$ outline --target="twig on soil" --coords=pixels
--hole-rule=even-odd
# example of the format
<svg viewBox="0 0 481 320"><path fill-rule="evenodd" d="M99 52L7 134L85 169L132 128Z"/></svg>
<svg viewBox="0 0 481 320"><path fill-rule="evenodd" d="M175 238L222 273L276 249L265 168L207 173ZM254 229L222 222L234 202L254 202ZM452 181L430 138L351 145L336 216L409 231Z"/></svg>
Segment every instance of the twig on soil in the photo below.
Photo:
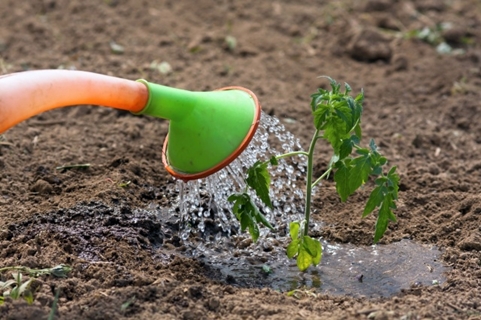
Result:
<svg viewBox="0 0 481 320"><path fill-rule="evenodd" d="M35 277L42 275L52 275L56 277L66 277L67 273L72 269L68 266L64 265L61 264L52 268L36 269L32 269L27 267L21 266L16 266L0 268L0 273L5 271L9 271L13 270L22 272Z"/></svg>

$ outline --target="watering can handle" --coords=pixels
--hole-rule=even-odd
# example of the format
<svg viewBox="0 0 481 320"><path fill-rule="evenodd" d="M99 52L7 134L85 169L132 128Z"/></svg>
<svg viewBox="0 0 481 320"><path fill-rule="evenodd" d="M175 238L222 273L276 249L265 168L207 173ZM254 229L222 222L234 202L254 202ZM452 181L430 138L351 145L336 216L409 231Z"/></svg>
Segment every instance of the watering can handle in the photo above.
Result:
<svg viewBox="0 0 481 320"><path fill-rule="evenodd" d="M130 111L136 113L141 111L145 106L148 100L148 89L143 83L90 72L71 70L36 70L9 74L0 77L0 134L17 124L40 113L57 108L76 105L97 105Z"/></svg>

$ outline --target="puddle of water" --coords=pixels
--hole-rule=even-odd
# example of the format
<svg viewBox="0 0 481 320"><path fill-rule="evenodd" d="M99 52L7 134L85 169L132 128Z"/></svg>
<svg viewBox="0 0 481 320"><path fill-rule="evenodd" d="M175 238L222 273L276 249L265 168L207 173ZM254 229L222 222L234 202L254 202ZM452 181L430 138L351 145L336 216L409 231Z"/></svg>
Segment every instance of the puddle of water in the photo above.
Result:
<svg viewBox="0 0 481 320"><path fill-rule="evenodd" d="M235 285L248 287L267 286L284 292L304 287L308 288L316 288L318 292L336 295L347 295L357 297L389 297L413 286L430 286L443 283L445 279L444 274L447 270L439 260L441 252L432 246L423 245L407 240L403 240L396 243L366 247L359 247L349 244L339 244L333 245L323 242L324 252L320 267L311 267L304 273L299 272L294 259L288 261L282 249L271 253L262 253L264 259L257 259L250 257L234 257L216 252L204 251L201 259L206 263L219 270L223 280ZM267 274L263 269L263 265L268 265L273 272Z"/></svg>
<svg viewBox="0 0 481 320"><path fill-rule="evenodd" d="M375 297L388 297L414 285L432 286L435 280L441 284L446 280L443 273L448 271L439 260L441 253L435 247L423 245L407 240L387 245L379 245L367 247L358 247L351 244L331 244L322 241L324 252L320 267L311 267L304 273L299 272L294 260L288 260L283 249L286 238L274 233L255 244L250 244L248 236L216 237L217 231L182 243L179 236L183 232L179 227L179 221L168 214L162 215L154 210L133 209L124 205L111 207L105 204L92 202L88 204L81 204L69 209L63 209L40 215L8 227L13 237L23 234L32 238L40 232L49 232L71 245L73 251L87 261L97 262L102 260L103 238L123 239L133 246L150 251L155 256L161 256L165 250L156 250L169 243L180 250L168 251L173 254L196 258L205 262L211 278L242 287L270 287L284 292L304 287L315 288L318 292L340 295ZM269 274L263 271L263 265L268 265L273 272ZM215 225L206 225L206 232L213 228L217 230Z"/></svg>

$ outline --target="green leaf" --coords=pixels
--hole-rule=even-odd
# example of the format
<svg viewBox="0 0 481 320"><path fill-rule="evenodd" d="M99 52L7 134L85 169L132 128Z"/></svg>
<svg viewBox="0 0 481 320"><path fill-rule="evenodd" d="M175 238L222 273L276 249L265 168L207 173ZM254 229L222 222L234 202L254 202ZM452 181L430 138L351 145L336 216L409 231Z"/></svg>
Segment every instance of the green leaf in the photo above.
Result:
<svg viewBox="0 0 481 320"><path fill-rule="evenodd" d="M362 130L359 122L355 127L354 130L356 136L360 139L362 138Z"/></svg>
<svg viewBox="0 0 481 320"><path fill-rule="evenodd" d="M322 255L322 247L319 240L313 239L312 238L308 236L304 236L303 241L304 239L304 245L306 249L311 256L313 265L316 265L320 263Z"/></svg>
<svg viewBox="0 0 481 320"><path fill-rule="evenodd" d="M255 217L256 222L261 223L266 227L267 227L272 230L274 229L273 227L266 218L258 209L254 204L253 206Z"/></svg>
<svg viewBox="0 0 481 320"><path fill-rule="evenodd" d="M4 289L7 288L16 283L16 281L11 279L12 280L7 280L6 282L0 283L0 289Z"/></svg>
<svg viewBox="0 0 481 320"><path fill-rule="evenodd" d="M32 278L20 285L19 290L19 295L22 295L25 291L26 290L27 290L31 283L33 279Z"/></svg>
<svg viewBox="0 0 481 320"><path fill-rule="evenodd" d="M269 159L269 163L272 165L278 165L278 161L276 157L277 156L273 156Z"/></svg>
<svg viewBox="0 0 481 320"><path fill-rule="evenodd" d="M63 278L67 277L67 275L71 270L72 269L71 267L66 265L60 264L50 269L50 273L51 275L56 277Z"/></svg>
<svg viewBox="0 0 481 320"><path fill-rule="evenodd" d="M336 170L334 175L334 179L336 183L336 189L342 201L346 201L349 196L352 192L350 188L350 171L351 169L349 165L349 158L344 161L338 161L335 166Z"/></svg>
<svg viewBox="0 0 481 320"><path fill-rule="evenodd" d="M291 238L292 239L294 240L298 238L298 234L300 226L300 223L297 221L293 221L295 222L291 222L289 226L289 231Z"/></svg>
<svg viewBox="0 0 481 320"><path fill-rule="evenodd" d="M13 299L18 299L20 296L19 292L19 288L18 286L14 286L16 287L12 288L8 295Z"/></svg>
<svg viewBox="0 0 481 320"><path fill-rule="evenodd" d="M331 117L324 127L324 132L323 137L330 142L335 154L339 154L340 148L344 139L349 138L349 136L346 132L346 123L342 119L337 116Z"/></svg>
<svg viewBox="0 0 481 320"><path fill-rule="evenodd" d="M362 216L363 218L367 216L377 207L382 203L384 198L385 188L382 186L377 186L377 187L373 189L367 202Z"/></svg>
<svg viewBox="0 0 481 320"><path fill-rule="evenodd" d="M317 246L315 242L315 240L308 236L304 236L303 239L303 245L304 247L311 256L315 256L317 253Z"/></svg>
<svg viewBox="0 0 481 320"><path fill-rule="evenodd" d="M297 255L299 251L299 239L293 239L289 244L286 251L288 258L290 259Z"/></svg>
<svg viewBox="0 0 481 320"><path fill-rule="evenodd" d="M341 146L340 145L339 159L341 159L341 160L349 156L352 152L353 147L358 143L359 143L359 140L357 136L355 135L351 135L351 137L343 140Z"/></svg>
<svg viewBox="0 0 481 320"><path fill-rule="evenodd" d="M298 268L300 271L304 271L311 265L313 261L312 257L303 246L300 246L299 251L297 258L297 264Z"/></svg>
<svg viewBox="0 0 481 320"><path fill-rule="evenodd" d="M34 297L32 291L28 290L27 290L23 292L22 296L27 303L27 304L31 305L34 301Z"/></svg>
<svg viewBox="0 0 481 320"><path fill-rule="evenodd" d="M351 111L347 105L343 102L338 104L337 104L335 108L336 115L343 121L345 125L343 129L344 133L348 133L353 126L352 119Z"/></svg>
<svg viewBox="0 0 481 320"><path fill-rule="evenodd" d="M270 208L272 208L272 204L269 195L269 189L271 180L269 173L267 169L267 163L258 161L252 167L247 170L247 177L246 182L248 186L255 190L257 196L261 199L264 204Z"/></svg>
<svg viewBox="0 0 481 320"><path fill-rule="evenodd" d="M353 193L356 190L367 181L372 171L371 168L372 163L370 154L365 155L361 155L355 158L351 161L352 167L349 178L350 180L349 185L350 183L350 189Z"/></svg>
<svg viewBox="0 0 481 320"><path fill-rule="evenodd" d="M252 218L249 213L250 212L243 211L245 212L242 212L240 221L241 227L241 231L243 232L250 226L252 219Z"/></svg>
<svg viewBox="0 0 481 320"><path fill-rule="evenodd" d="M374 243L377 243L382 237L387 229L388 223L391 219L392 222L393 216L395 220L395 218L392 212L391 208L395 207L395 205L391 194L387 194L384 200L381 205L376 223L375 230Z"/></svg>
<svg viewBox="0 0 481 320"><path fill-rule="evenodd" d="M228 202L234 202L233 207L233 212L240 223L242 232L248 229L251 236L254 242L258 240L259 234L259 228L257 224L261 223L268 228L273 229L272 225L268 221L265 217L259 210L250 197L246 192L241 194L235 194L228 197Z"/></svg>
<svg viewBox="0 0 481 320"><path fill-rule="evenodd" d="M0 296L0 305L3 305L4 303L4 299L6 299L2 296Z"/></svg>
<svg viewBox="0 0 481 320"><path fill-rule="evenodd" d="M388 181L389 181L389 185L392 189L393 199L398 199L399 180L400 180L399 176L396 172L396 166L395 166L391 168L387 175Z"/></svg>
<svg viewBox="0 0 481 320"><path fill-rule="evenodd" d="M326 104L318 104L317 109L313 112L314 124L315 128L319 130L323 130L327 120L330 116L331 110L330 106Z"/></svg>
<svg viewBox="0 0 481 320"><path fill-rule="evenodd" d="M254 242L256 242L258 239L260 234L259 230L258 225L251 220L250 219L251 223L249 225L249 232Z"/></svg>

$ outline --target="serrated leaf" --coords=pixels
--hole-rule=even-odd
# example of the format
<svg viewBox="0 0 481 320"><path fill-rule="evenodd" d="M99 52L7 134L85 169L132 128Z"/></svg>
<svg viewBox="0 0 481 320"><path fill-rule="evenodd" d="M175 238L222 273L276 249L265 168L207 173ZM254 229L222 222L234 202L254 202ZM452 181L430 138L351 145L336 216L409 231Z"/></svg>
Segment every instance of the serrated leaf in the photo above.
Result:
<svg viewBox="0 0 481 320"><path fill-rule="evenodd" d="M344 123L343 133L348 133L353 126L352 119L351 111L348 107L343 104L346 102L342 102L344 103L341 103L335 107L335 112L336 114Z"/></svg>
<svg viewBox="0 0 481 320"><path fill-rule="evenodd" d="M312 262L314 266L318 265L320 262L322 258L322 246L319 240L317 240L313 239L314 243L314 244L316 247L316 255L312 257Z"/></svg>
<svg viewBox="0 0 481 320"><path fill-rule="evenodd" d="M240 216L241 231L244 232L251 223L252 218L248 212L242 212Z"/></svg>
<svg viewBox="0 0 481 320"><path fill-rule="evenodd" d="M390 186L393 188L392 195L393 193L393 199L398 199L399 180L400 180L399 176L396 172L396 168L395 166L391 168L387 175L387 177L389 181Z"/></svg>
<svg viewBox="0 0 481 320"><path fill-rule="evenodd" d="M352 192L350 188L350 171L351 169L349 165L345 165L348 159L345 161L338 161L335 166L336 170L334 174L334 179L336 183L336 189L342 201L346 201L349 196Z"/></svg>
<svg viewBox="0 0 481 320"><path fill-rule="evenodd" d="M373 189L367 202L362 216L363 218L367 216L377 207L381 204L384 198L384 191L383 193L384 187L382 186L377 186L377 187Z"/></svg>
<svg viewBox="0 0 481 320"><path fill-rule="evenodd" d="M356 136L360 139L362 138L362 130L359 122L355 127L354 130Z"/></svg>
<svg viewBox="0 0 481 320"><path fill-rule="evenodd" d="M263 203L270 208L272 208L272 204L270 199L269 192L270 183L271 181L269 173L267 169L267 163L257 161L252 167L247 170L247 177L246 182L248 186L255 190L256 193Z"/></svg>
<svg viewBox="0 0 481 320"><path fill-rule="evenodd" d="M300 246L299 251L297 258L297 264L298 268L300 271L304 271L311 265L313 261L311 256L303 246Z"/></svg>
<svg viewBox="0 0 481 320"><path fill-rule="evenodd" d="M349 136L346 132L346 125L344 121L339 117L335 116L336 117L331 117L324 127L324 132L323 137L329 141L334 151L334 153L339 154L341 144L344 139L349 138Z"/></svg>
<svg viewBox="0 0 481 320"><path fill-rule="evenodd" d="M374 140L372 139L371 138L369 145L371 152L376 153L378 153L378 148Z"/></svg>
<svg viewBox="0 0 481 320"><path fill-rule="evenodd" d="M351 135L351 137L343 140L341 146L340 145L339 158L341 160L349 156L352 152L352 150L355 144L360 142L356 135Z"/></svg>
<svg viewBox="0 0 481 320"><path fill-rule="evenodd" d="M276 156L272 156L269 160L270 164L273 165L278 165L278 161Z"/></svg>
<svg viewBox="0 0 481 320"><path fill-rule="evenodd" d="M289 226L289 231L291 238L292 239L294 240L298 238L299 229L300 227L300 223L297 221L293 221L295 222L291 222Z"/></svg>
<svg viewBox="0 0 481 320"><path fill-rule="evenodd" d="M313 113L313 115L314 125L316 129L320 130L324 129L324 127L328 118L329 118L331 109L328 105L324 104L319 104L316 109Z"/></svg>
<svg viewBox="0 0 481 320"><path fill-rule="evenodd" d="M266 218L259 210L255 204L250 200L251 211L252 211L254 216L257 223L261 223L266 227L270 228L268 229L273 229L272 225L269 222Z"/></svg>
<svg viewBox="0 0 481 320"><path fill-rule="evenodd" d="M297 239L293 239L289 244L286 250L287 255L289 259L293 258L294 257L298 254L299 250L299 240Z"/></svg>
<svg viewBox="0 0 481 320"><path fill-rule="evenodd" d="M227 200L230 202L234 202L238 200L241 195L237 194L233 194L229 196Z"/></svg>
<svg viewBox="0 0 481 320"><path fill-rule="evenodd" d="M258 225L251 220L251 223L249 225L249 232L253 241L256 242L258 239L260 234L259 230Z"/></svg>
<svg viewBox="0 0 481 320"><path fill-rule="evenodd" d="M352 167L350 171L349 180L350 189L353 193L356 190L368 180L369 176L372 172L371 167L372 164L370 154L366 155L362 155L353 159L351 162Z"/></svg>
<svg viewBox="0 0 481 320"><path fill-rule="evenodd" d="M355 101L359 103L363 103L364 99L364 94L363 89L361 89L361 93L360 93L356 96Z"/></svg>
<svg viewBox="0 0 481 320"><path fill-rule="evenodd" d="M322 254L322 247L319 241L308 236L304 236L303 240L304 240L303 244L307 251L311 256L313 265L317 265L320 262Z"/></svg>
<svg viewBox="0 0 481 320"><path fill-rule="evenodd" d="M392 211L391 210L391 206L393 202L392 199L392 195L388 194L385 197L385 198L380 207L377 220L376 223L375 230L374 243L376 243L381 239L385 232L387 228L389 220L390 220L393 215Z"/></svg>

